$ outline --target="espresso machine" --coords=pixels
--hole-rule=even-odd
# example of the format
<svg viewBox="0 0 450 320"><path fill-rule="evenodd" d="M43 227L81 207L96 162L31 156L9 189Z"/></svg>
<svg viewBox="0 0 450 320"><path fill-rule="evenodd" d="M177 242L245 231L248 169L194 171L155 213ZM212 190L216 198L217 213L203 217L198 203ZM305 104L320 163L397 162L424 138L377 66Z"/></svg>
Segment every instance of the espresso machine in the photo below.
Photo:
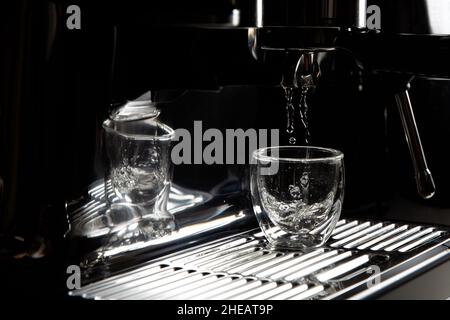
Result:
<svg viewBox="0 0 450 320"><path fill-rule="evenodd" d="M20 21L31 21L15 30L22 40L11 41L13 53L31 52L12 65L6 52L2 62L15 77L10 89L4 88L1 113L0 214L4 259L13 266L38 264L40 269L57 270L63 287L68 264L81 267L82 287L70 292L71 296L101 299L289 299L395 298L410 294L440 298L450 297L450 286L444 284L433 292L407 289L403 285L414 286L413 278L437 269L434 279L444 278L450 252L449 174L441 141L445 141L450 72L450 3L445 0L278 0L228 0L198 1L113 2L103 5L77 1L18 2L15 6ZM168 205L177 222L177 230L158 239L131 240L125 235L116 235L112 221L105 224L100 210L113 192L105 179L103 120L116 108L145 95L161 111L160 120L175 129L183 128L194 136L200 121L202 130L255 129L279 129L279 145L288 145L295 137L296 143L335 148L345 153L346 177L345 199L341 218L327 246L305 255L266 248L255 219L249 194L249 162L232 164L192 162L175 165ZM288 128L285 89L301 90L308 87L308 125L294 117L294 131ZM69 27L69 21L79 8L81 25Z"/></svg>

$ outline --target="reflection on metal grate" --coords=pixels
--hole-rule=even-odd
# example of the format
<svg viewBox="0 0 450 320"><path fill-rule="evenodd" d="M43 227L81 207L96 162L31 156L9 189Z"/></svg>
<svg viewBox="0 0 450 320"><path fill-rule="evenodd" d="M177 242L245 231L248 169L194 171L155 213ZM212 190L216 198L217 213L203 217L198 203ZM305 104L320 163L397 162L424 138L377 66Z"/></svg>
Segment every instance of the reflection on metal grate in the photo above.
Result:
<svg viewBox="0 0 450 320"><path fill-rule="evenodd" d="M372 221L340 220L327 246L306 252L276 250L269 248L261 232L251 231L193 247L150 262L138 268L86 286L71 293L72 295L98 299L240 299L304 299L347 298L355 295L370 289L373 293L374 289L396 276L400 279L409 275L408 270L419 262L425 266L450 255L450 249L440 244L449 240L449 234L446 228ZM374 277L381 276L382 281L373 286Z"/></svg>
<svg viewBox="0 0 450 320"><path fill-rule="evenodd" d="M69 204L67 209L67 219L70 226L67 235L71 237L82 237L93 238L103 236L109 236L113 233L121 229L123 225L116 227L125 221L115 221L114 215L110 216L106 211L108 208L106 201L106 197L112 202L118 199L114 191L110 180L107 181L106 186L103 180L98 180L89 187L84 197ZM203 192L186 189L172 184L170 190L167 205L167 209L172 215L205 202L211 199L211 195Z"/></svg>

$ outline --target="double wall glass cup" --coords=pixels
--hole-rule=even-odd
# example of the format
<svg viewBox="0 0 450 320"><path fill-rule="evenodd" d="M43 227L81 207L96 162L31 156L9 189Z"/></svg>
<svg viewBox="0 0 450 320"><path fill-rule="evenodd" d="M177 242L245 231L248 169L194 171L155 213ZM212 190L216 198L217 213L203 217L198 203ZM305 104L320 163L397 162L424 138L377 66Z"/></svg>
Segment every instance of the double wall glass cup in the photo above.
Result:
<svg viewBox="0 0 450 320"><path fill-rule="evenodd" d="M344 170L343 153L337 150L315 147L288 146L284 147L273 147L258 149L253 154L251 169L251 193L255 215L262 230L270 245L274 247L300 249L306 249L321 246L328 240L340 216L344 194Z"/></svg>
<svg viewBox="0 0 450 320"><path fill-rule="evenodd" d="M117 116L106 120L103 124L105 135L105 146L107 159L106 186L106 192L109 193L108 202L109 209L108 214L115 224L125 224L138 226L140 231L151 236L162 236L174 228L174 218L166 208L171 184L172 164L170 156L170 149L175 133L171 128L157 121L156 117L150 117L136 118L127 108L127 118Z"/></svg>

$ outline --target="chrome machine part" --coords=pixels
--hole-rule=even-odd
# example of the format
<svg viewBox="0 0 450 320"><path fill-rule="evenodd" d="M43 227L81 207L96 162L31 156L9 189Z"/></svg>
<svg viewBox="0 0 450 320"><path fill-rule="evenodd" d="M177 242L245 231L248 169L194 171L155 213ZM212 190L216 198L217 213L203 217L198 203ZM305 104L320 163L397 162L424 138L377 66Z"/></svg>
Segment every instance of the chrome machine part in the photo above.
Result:
<svg viewBox="0 0 450 320"><path fill-rule="evenodd" d="M325 1L307 0L283 0L274 2L269 0L255 0L256 10L255 14L256 20L256 27L277 26L303 26L314 27L337 26L343 26L359 28L365 28L366 24L366 14L367 0L329 0Z"/></svg>
<svg viewBox="0 0 450 320"><path fill-rule="evenodd" d="M249 48L254 58L266 62L272 60L277 56L277 52L289 51L310 52L314 53L332 51L336 49L336 39L342 32L357 31L364 31L366 27L366 12L367 4L366 0L356 0L350 1L334 0L330 1L292 0L272 1L256 0L254 4L255 16L254 26L248 30L248 42Z"/></svg>
<svg viewBox="0 0 450 320"><path fill-rule="evenodd" d="M386 32L407 35L450 35L450 2L446 0L399 0L395 1L385 0L367 0L367 4L370 11L379 10L381 15L381 28Z"/></svg>
<svg viewBox="0 0 450 320"><path fill-rule="evenodd" d="M92 281L106 276L151 259L206 241L248 230L249 226L256 227L256 222L247 200L240 197L213 197L209 194L172 185L170 190L167 208L174 217L176 228L156 238L150 238L138 230L144 227L139 218L134 217L124 210L120 214L108 215L106 197L111 198L116 196L109 181L105 185L103 179L91 184L84 197L66 204L68 227L66 238L71 249L72 260L83 268L83 281Z"/></svg>
<svg viewBox="0 0 450 320"><path fill-rule="evenodd" d="M85 285L81 289L70 292L70 295L91 299L225 299L259 299L359 299L371 297L417 274L427 268L442 261L450 256L450 237L448 228L443 227L407 224L391 222L352 220L340 220L327 246L307 252L288 251L278 250L268 247L263 235L259 230L252 230L204 243L136 266L132 269L105 279Z"/></svg>
<svg viewBox="0 0 450 320"><path fill-rule="evenodd" d="M399 110L400 116L405 134L414 169L417 189L420 196L425 199L428 199L434 196L436 190L433 178L431 172L428 167L418 130L413 111L408 91L406 90L395 95L396 102Z"/></svg>
<svg viewBox="0 0 450 320"><path fill-rule="evenodd" d="M106 189L102 179L90 185L88 189L87 194L83 199L67 205L67 217L69 225L69 229L65 235L70 238L79 237L93 238L113 233L115 225L112 220L108 221L107 217L104 216L104 210L107 206L106 202L106 198L112 201L117 197L113 190L110 180L106 183ZM189 190L172 184L167 205L167 209L170 213L175 214L181 211L203 204L211 199L211 195L203 192Z"/></svg>

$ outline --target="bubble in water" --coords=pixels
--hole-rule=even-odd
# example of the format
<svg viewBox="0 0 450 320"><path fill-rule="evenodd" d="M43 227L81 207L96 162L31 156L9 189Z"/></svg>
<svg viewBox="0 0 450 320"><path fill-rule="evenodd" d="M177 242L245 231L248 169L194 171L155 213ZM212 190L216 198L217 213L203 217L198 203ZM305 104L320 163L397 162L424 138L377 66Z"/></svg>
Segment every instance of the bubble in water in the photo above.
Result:
<svg viewBox="0 0 450 320"><path fill-rule="evenodd" d="M301 191L299 187L294 185L289 185L289 192L292 198L296 200L300 200L301 199L302 195Z"/></svg>
<svg viewBox="0 0 450 320"><path fill-rule="evenodd" d="M289 143L292 145L296 144L296 138L292 137L289 138Z"/></svg>
<svg viewBox="0 0 450 320"><path fill-rule="evenodd" d="M309 173L307 172L303 172L301 179L300 177L300 182L303 188L307 188L309 185Z"/></svg>
<svg viewBox="0 0 450 320"><path fill-rule="evenodd" d="M150 149L149 152L149 160L148 158L149 164L155 165L153 164L158 164L160 160L160 155L157 149Z"/></svg>
<svg viewBox="0 0 450 320"><path fill-rule="evenodd" d="M303 199L286 199L282 200L269 193L267 189L263 187L261 190L261 199L265 209L271 221L282 230L286 232L298 233L306 230L310 231L324 223L328 219L330 219L330 214L333 214L333 201L335 194L334 192L330 192L324 201L316 203L308 204L303 201ZM300 187L293 185L289 185L289 192L296 196L300 196Z"/></svg>

